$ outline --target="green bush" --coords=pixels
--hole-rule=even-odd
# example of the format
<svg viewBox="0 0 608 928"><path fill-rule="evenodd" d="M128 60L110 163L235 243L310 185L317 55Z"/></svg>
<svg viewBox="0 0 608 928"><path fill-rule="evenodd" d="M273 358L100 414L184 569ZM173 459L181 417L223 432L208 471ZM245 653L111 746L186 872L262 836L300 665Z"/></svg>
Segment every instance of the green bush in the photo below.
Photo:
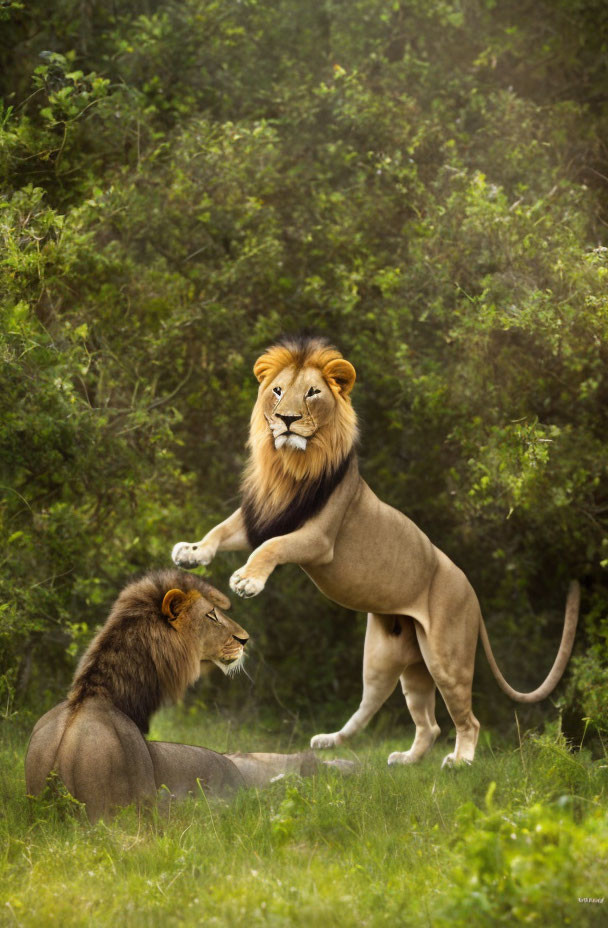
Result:
<svg viewBox="0 0 608 928"><path fill-rule="evenodd" d="M455 866L450 870L450 890L445 905L439 907L436 924L444 926L469 922L481 925L541 924L548 915L554 924L602 924L601 900L607 890L603 868L608 850L608 833L605 816L601 810L587 817L584 830L577 824L568 808L570 799L564 796L564 801L551 808L540 804L511 812L496 810L482 811L471 803L465 803L459 812L454 841ZM586 899L596 899L597 912ZM589 887L581 897L581 886Z"/></svg>
<svg viewBox="0 0 608 928"><path fill-rule="evenodd" d="M103 618L119 586L133 573L166 562L173 541L198 535L235 507L254 383L250 370L256 355L283 330L310 328L332 336L359 371L354 399L362 422L361 468L378 494L410 515L466 570L478 590L500 663L518 688L534 688L559 638L568 579L583 580L585 627L578 640L569 699L575 711L605 725L605 700L590 697L606 659L606 400L607 281L605 155L606 13L592 0L522 8L520 3L337 2L332 4L167 2L77 5L61 0L50 13L40 2L2 4L0 45L0 201L2 344L0 455L2 494L2 698L24 703L63 689L80 643ZM283 568L261 599L240 610L257 641L257 697L301 710L357 700L362 622L321 599L295 568ZM238 558L218 558L211 575L224 588ZM494 693L483 670L478 690Z"/></svg>

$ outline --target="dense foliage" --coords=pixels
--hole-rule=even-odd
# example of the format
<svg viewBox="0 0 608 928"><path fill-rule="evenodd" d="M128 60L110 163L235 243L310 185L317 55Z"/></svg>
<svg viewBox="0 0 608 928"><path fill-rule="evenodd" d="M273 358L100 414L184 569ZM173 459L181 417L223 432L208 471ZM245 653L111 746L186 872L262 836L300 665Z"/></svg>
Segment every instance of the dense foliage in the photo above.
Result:
<svg viewBox="0 0 608 928"><path fill-rule="evenodd" d="M607 363L608 299L607 7L599 0L432 0L328 0L310 5L297 0L115 0L113 4L6 0L0 4L0 298L2 309L0 396L1 531L0 694L7 709L62 690L80 646L129 575L166 562L174 541L197 537L234 508L255 385L250 369L258 353L281 332L307 328L329 334L359 371L354 400L362 421L361 468L378 494L411 516L470 575L479 595L504 673L520 688L536 686L558 645L567 580L577 576L584 585L583 620L567 701L574 714L608 726L608 583ZM338 699L353 704L359 687L362 621L322 600L296 568L285 567L272 580L262 598L238 609L259 645L251 664L258 702L271 698L297 709ZM220 556L210 574L223 588L240 558ZM477 686L499 702L482 666ZM478 715L498 714L478 699Z"/></svg>

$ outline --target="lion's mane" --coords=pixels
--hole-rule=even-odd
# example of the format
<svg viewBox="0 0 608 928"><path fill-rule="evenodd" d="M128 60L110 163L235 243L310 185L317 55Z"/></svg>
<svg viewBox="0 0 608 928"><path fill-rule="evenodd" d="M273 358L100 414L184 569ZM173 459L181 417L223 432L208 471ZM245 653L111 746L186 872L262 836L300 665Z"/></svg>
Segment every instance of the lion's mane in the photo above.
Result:
<svg viewBox="0 0 608 928"><path fill-rule="evenodd" d="M212 601L226 598L200 577L175 568L150 573L125 587L114 604L108 620L90 644L81 660L68 696L68 703L75 712L88 697L105 696L119 709L134 721L144 734L148 732L150 716L164 703L177 700L200 675L200 664L196 643L191 641L187 633L176 635L162 612L163 597L169 589L178 588L185 592L198 591ZM217 605L226 605L227 600Z"/></svg>

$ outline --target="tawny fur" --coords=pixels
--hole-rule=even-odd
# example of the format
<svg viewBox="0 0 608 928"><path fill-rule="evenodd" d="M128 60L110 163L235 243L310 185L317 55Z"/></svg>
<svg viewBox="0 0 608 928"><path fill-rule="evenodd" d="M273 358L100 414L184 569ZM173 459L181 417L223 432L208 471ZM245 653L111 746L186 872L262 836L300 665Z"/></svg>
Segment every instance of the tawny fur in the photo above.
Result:
<svg viewBox="0 0 608 928"><path fill-rule="evenodd" d="M349 398L356 377L353 366L323 340L300 339L272 347L255 363L254 372L261 384L250 422L250 459L244 479L242 507L196 543L181 542L173 547L174 562L187 567L210 562L218 550L253 550L245 565L231 575L230 586L240 596L259 595L277 564L298 563L327 597L355 611L368 612L363 667L363 697L359 709L339 731L315 736L310 744L315 748L333 747L359 732L400 682L417 731L410 750L391 754L389 763L409 764L419 760L429 751L440 732L435 719L435 691L439 688L456 728L456 746L443 763L472 762L480 726L472 711L472 685L476 647L480 629L484 649L499 685L513 698L527 703L545 698L561 679L571 651L578 617L579 587L574 581L568 594L562 640L553 667L542 685L530 693L519 693L504 680L492 655L476 595L465 575L409 518L378 499L360 476L353 449L357 433L356 417ZM313 500L306 519L299 504L315 480L332 491ZM338 481L334 480L339 460L348 465ZM264 522L278 529L275 536L261 530Z"/></svg>

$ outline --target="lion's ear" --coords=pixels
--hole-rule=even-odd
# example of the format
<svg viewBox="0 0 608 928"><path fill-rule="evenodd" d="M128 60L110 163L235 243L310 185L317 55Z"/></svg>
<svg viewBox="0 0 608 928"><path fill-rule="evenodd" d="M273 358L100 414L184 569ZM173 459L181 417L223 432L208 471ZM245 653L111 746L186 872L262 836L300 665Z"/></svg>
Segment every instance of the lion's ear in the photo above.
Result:
<svg viewBox="0 0 608 928"><path fill-rule="evenodd" d="M209 599L213 602L213 604L224 610L228 610L231 606L231 602L226 595L212 587L207 595Z"/></svg>
<svg viewBox="0 0 608 928"><path fill-rule="evenodd" d="M273 362L269 354L267 353L258 358L253 367L253 373L260 384L270 372L273 367Z"/></svg>
<svg viewBox="0 0 608 928"><path fill-rule="evenodd" d="M354 367L351 363L344 359L335 359L327 363L323 369L322 373L331 386L336 386L343 395L348 395L351 391L354 385L356 378L356 372Z"/></svg>
<svg viewBox="0 0 608 928"><path fill-rule="evenodd" d="M161 609L163 614L173 623L178 618L179 612L186 598L186 594L182 591L178 589L171 589L164 596Z"/></svg>

